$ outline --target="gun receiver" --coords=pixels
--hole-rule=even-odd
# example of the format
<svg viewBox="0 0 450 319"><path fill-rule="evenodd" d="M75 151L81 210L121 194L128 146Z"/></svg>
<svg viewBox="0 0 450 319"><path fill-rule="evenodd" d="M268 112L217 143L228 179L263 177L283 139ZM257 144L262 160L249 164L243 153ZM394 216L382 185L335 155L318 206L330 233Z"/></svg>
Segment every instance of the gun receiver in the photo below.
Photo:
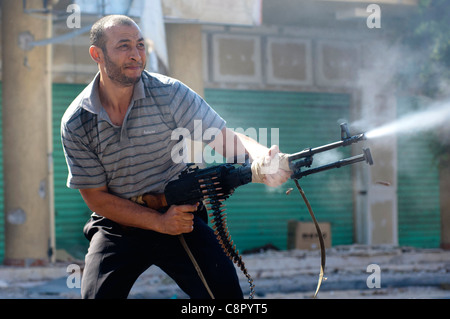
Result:
<svg viewBox="0 0 450 319"><path fill-rule="evenodd" d="M235 188L251 182L252 178L250 165L246 163L239 166L227 163L206 168L200 170L198 167L192 168L189 166L179 175L179 179L169 182L165 189L164 193L167 205L194 204L205 199L210 199L211 196L221 194L221 199L225 200L233 193Z"/></svg>

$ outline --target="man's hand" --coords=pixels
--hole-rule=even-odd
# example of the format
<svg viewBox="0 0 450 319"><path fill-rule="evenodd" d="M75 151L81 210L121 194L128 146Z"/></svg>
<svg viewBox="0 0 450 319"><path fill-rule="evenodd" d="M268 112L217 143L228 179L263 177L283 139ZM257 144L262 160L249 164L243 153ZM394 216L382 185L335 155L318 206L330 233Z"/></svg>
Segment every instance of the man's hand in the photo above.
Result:
<svg viewBox="0 0 450 319"><path fill-rule="evenodd" d="M160 215L160 232L171 235L178 235L184 233L188 233L192 231L194 227L194 215L191 213L197 210L198 204L196 205L172 205L165 213Z"/></svg>
<svg viewBox="0 0 450 319"><path fill-rule="evenodd" d="M185 205L171 206L167 212L162 214L155 210L137 204L127 199L121 198L109 193L108 188L105 186L102 187L89 189L80 189L81 194L86 203L92 211L125 226L135 227L154 231L172 235L191 232L193 229L193 221L194 217L192 213L197 210L199 204L193 205Z"/></svg>
<svg viewBox="0 0 450 319"><path fill-rule="evenodd" d="M291 171L289 167L288 155L280 152L278 147L279 146L275 145L270 148L265 156L258 158L253 162L251 167L252 173L252 182L257 183L263 183L269 186L274 187L279 186L286 182L291 176Z"/></svg>

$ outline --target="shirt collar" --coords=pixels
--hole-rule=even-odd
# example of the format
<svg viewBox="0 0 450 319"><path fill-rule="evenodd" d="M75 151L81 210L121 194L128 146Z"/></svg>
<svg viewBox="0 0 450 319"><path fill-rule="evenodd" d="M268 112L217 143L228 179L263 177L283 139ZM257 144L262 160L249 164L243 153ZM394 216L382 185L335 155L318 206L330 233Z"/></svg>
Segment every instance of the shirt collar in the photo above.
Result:
<svg viewBox="0 0 450 319"><path fill-rule="evenodd" d="M98 85L100 77L100 72L98 72L91 83L87 86L87 96L82 104L84 109L90 112L95 114L100 115L105 111L101 103L99 94ZM144 86L143 82L142 75L138 82L135 84L131 104L132 106L134 103L134 101L146 98Z"/></svg>

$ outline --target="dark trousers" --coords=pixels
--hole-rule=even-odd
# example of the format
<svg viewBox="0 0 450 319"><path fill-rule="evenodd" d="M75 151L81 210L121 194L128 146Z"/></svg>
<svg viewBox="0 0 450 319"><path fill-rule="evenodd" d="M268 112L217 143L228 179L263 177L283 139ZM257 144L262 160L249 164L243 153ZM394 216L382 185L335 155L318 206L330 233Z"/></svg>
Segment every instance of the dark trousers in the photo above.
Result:
<svg viewBox="0 0 450 319"><path fill-rule="evenodd" d="M85 259L85 267L82 278L81 289L82 298L127 298L128 294L137 278L148 268L152 265L158 266L172 278L186 294L195 299L206 299L210 297L178 237L135 228L124 227L103 217L93 215L84 228L85 235L90 241L89 249ZM223 298L242 299L243 297L234 265L224 253L217 240L211 228L207 226L201 218L195 216L194 223L194 230L190 233L183 235L202 272L215 298Z"/></svg>

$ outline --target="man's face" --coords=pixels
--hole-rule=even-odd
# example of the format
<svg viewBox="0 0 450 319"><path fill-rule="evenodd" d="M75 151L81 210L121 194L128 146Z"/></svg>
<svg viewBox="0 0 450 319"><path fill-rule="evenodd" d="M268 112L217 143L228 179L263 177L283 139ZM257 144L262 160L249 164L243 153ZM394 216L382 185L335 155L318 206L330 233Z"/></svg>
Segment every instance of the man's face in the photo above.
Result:
<svg viewBox="0 0 450 319"><path fill-rule="evenodd" d="M143 71L146 65L146 50L143 36L137 26L120 25L107 28L105 31L106 39L106 49L104 53L104 69L108 77L115 82L123 86L131 86L138 82Z"/></svg>

